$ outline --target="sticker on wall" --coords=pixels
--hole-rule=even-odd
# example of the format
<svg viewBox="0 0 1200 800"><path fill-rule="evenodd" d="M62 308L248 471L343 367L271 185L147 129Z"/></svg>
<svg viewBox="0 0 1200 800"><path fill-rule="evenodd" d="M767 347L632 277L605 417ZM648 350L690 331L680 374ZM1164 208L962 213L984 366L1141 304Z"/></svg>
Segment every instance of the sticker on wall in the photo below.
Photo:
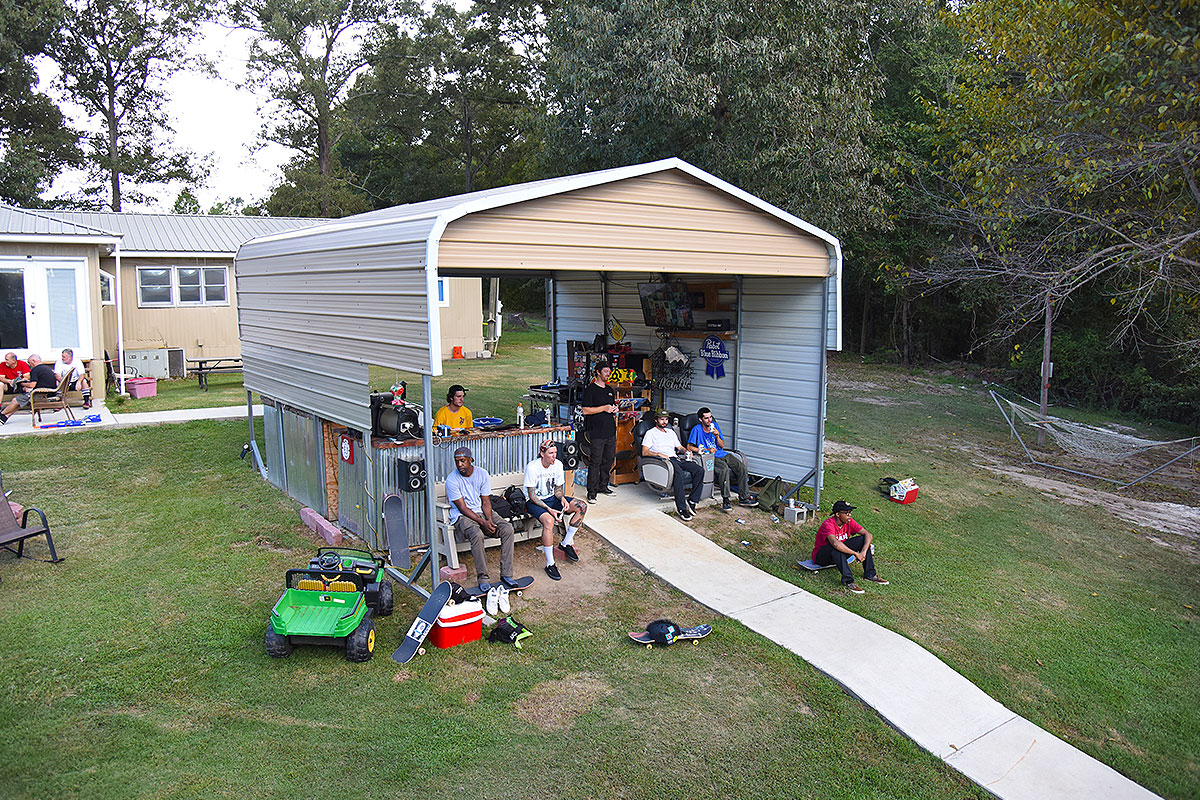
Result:
<svg viewBox="0 0 1200 800"><path fill-rule="evenodd" d="M621 341L625 335L625 330L615 317L610 318L608 336L615 341Z"/></svg>
<svg viewBox="0 0 1200 800"><path fill-rule="evenodd" d="M699 355L706 363L706 375L719 379L725 376L724 363L731 358L723 340L715 336L706 336L699 351Z"/></svg>

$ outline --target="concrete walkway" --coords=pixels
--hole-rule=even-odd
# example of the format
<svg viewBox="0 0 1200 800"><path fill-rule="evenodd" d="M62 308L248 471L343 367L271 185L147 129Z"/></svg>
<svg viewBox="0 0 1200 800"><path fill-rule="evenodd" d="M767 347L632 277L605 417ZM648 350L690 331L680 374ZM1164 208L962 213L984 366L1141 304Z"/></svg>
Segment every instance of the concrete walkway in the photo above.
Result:
<svg viewBox="0 0 1200 800"><path fill-rule="evenodd" d="M246 404L232 406L175 410L165 411L114 414L117 426L130 426L185 422L197 420L213 420L244 419L246 415ZM263 409L262 404L253 406L255 417L261 417Z"/></svg>
<svg viewBox="0 0 1200 800"><path fill-rule="evenodd" d="M88 416L100 416L100 421L68 427L34 428L31 414L24 412L17 413L5 424L0 426L0 437L78 432L109 428L185 422L197 420L213 420L244 419L246 415L246 405L115 414L101 403L86 412L79 408L71 409L78 420ZM48 413L43 415L43 423L51 423L66 420L65 415L60 412L56 414ZM262 417L262 405L254 405L255 417Z"/></svg>
<svg viewBox="0 0 1200 800"><path fill-rule="evenodd" d="M923 648L908 639L754 567L662 512L674 504L662 504L647 486L618 487L616 496L601 496L588 513L587 526L643 568L712 609L734 619L793 652L842 685L846 691L877 711L889 724L1002 800L1051 800L1055 798L1153 798L1157 796L1050 733L1010 711Z"/></svg>

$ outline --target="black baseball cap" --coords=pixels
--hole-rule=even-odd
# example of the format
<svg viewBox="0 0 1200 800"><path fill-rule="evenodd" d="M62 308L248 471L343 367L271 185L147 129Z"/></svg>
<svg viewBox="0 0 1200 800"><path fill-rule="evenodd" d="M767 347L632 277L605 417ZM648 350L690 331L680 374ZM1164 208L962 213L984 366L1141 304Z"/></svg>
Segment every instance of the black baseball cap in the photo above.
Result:
<svg viewBox="0 0 1200 800"><path fill-rule="evenodd" d="M833 504L832 513L850 512L856 509L856 507L843 500L838 500Z"/></svg>

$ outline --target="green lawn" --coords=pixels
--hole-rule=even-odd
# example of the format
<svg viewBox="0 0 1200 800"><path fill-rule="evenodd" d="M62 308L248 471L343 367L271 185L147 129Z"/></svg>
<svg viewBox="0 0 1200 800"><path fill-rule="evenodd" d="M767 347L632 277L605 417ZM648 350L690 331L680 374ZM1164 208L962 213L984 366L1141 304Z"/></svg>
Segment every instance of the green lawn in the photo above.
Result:
<svg viewBox="0 0 1200 800"><path fill-rule="evenodd" d="M218 373L208 377L208 391L201 391L196 377L192 376L179 379L158 381L156 397L135 399L118 395L111 387L105 401L106 406L115 413L131 413L240 405L244 405L246 400L243 376L239 373ZM259 402L256 395L255 402Z"/></svg>
<svg viewBox="0 0 1200 800"><path fill-rule="evenodd" d="M299 523L296 504L264 482L237 455L245 432L237 422L196 423L11 440L4 444L4 480L16 500L39 503L49 513L65 563L50 565L0 555L0 624L5 632L0 671L0 794L7 798L409 797L630 798L983 798L987 795L894 731L810 666L735 623L715 618L715 633L700 645L650 651L631 645L624 633L659 614L698 622L712 615L602 549L596 557L607 567L607 592L553 604L540 601L536 584L517 610L536 632L521 651L482 642L428 654L402 668L388 658L418 605L404 592L395 616L379 620L379 648L372 662L351 665L333 648L301 647L287 660L272 660L263 653L263 629L286 569L304 563L315 545Z"/></svg>

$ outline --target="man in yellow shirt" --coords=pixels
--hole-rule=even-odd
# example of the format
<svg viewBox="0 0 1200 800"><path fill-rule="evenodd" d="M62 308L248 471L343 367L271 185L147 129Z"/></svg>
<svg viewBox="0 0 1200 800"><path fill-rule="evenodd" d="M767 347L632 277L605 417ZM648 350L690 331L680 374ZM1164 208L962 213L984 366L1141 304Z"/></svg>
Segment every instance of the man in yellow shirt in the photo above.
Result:
<svg viewBox="0 0 1200 800"><path fill-rule="evenodd" d="M473 417L471 412L464 404L467 390L463 386L455 384L450 387L447 393L447 405L442 407L435 415L434 426L445 425L454 430L465 430L473 427Z"/></svg>

